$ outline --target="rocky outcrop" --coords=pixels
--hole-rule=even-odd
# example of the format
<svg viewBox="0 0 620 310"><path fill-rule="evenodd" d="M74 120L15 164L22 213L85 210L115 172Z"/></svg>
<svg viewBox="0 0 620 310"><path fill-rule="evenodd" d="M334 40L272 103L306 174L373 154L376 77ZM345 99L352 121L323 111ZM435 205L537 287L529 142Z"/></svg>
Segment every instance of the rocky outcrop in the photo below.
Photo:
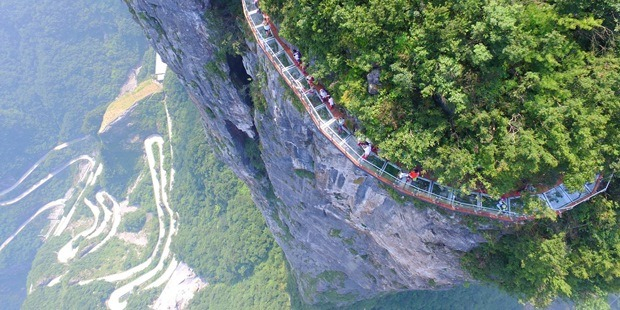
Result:
<svg viewBox="0 0 620 310"><path fill-rule="evenodd" d="M380 80L380 69L378 68L374 68L368 75L367 73L368 93L371 95L375 95L379 93L380 85L381 87Z"/></svg>
<svg viewBox="0 0 620 310"><path fill-rule="evenodd" d="M264 108L255 107L248 101L245 86L235 82L237 73L230 70L240 58L223 56L217 45L224 32L231 31L205 15L217 19L207 0L126 0L130 9L163 59L185 84L204 120L203 125L212 144L220 150L223 158L250 187L254 199L290 263L304 297L310 303L324 302L345 303L392 291L440 288L460 283L468 278L459 265L460 253L469 250L483 240L464 226L459 218L402 198L353 165L320 133L274 69L248 33L243 61L248 73L259 86L266 103Z"/></svg>

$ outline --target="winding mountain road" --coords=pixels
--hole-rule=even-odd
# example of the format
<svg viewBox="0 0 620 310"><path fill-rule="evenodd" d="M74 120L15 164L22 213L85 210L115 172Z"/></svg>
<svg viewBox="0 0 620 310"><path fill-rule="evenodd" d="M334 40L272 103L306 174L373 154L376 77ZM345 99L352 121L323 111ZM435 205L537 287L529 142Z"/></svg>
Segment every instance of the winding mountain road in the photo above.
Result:
<svg viewBox="0 0 620 310"><path fill-rule="evenodd" d="M62 143L53 148L45 154L23 174L19 180L10 187L0 192L0 197L5 195L12 191L16 188L45 160L50 155L54 152L61 150L71 145L89 138L85 136L86 137L79 138L68 142Z"/></svg>
<svg viewBox="0 0 620 310"><path fill-rule="evenodd" d="M127 306L127 301L121 301L122 298L131 293L134 289L150 280L163 270L165 261L170 255L170 246L172 241L172 237L176 232L176 222L173 211L170 207L168 200L168 192L169 185L166 172L164 168L164 163L165 159L163 151L164 139L157 134L146 139L144 143L146 153L153 186L153 191L156 205L158 206L158 217L160 221L160 236L162 236L162 228L165 234L165 228L163 222L165 215L161 207L163 206L168 214L169 222L169 228L165 244L162 253L156 266L152 269L125 285L113 291L106 303L111 310L123 309ZM156 162L153 150L153 145L157 145L159 158L158 168L156 168Z"/></svg>
<svg viewBox="0 0 620 310"><path fill-rule="evenodd" d="M84 202L89 208L93 214L93 222L90 227L74 237L57 252L57 258L60 263L66 263L70 260L74 258L77 253L79 248L74 248L73 245L75 243L80 239L88 236L96 230L100 213L100 210L93 204L89 200L85 198Z"/></svg>
<svg viewBox="0 0 620 310"><path fill-rule="evenodd" d="M104 191L96 193L96 198L99 204L103 207L105 204L106 199L112 203L112 225L110 230L104 239L90 250L87 254L95 253L98 250L106 243L116 234L121 221L121 210L119 204L116 199Z"/></svg>
<svg viewBox="0 0 620 310"><path fill-rule="evenodd" d="M85 156L90 158L91 161L88 167L88 172L81 177L80 182L81 182L87 173L89 176L87 180L79 194L76 200L71 207L70 211L67 215L62 217L60 222L56 228L54 232L55 237L60 235L67 227L72 217L75 212L77 206L86 190L94 183L95 177L93 170L95 162L93 159L88 156Z"/></svg>
<svg viewBox="0 0 620 310"><path fill-rule="evenodd" d="M52 208L64 206L66 199L62 198L64 199L59 199L48 203L42 207L19 227L18 230L5 240L0 247L0 252L22 231L32 220L42 213Z"/></svg>
<svg viewBox="0 0 620 310"><path fill-rule="evenodd" d="M0 202L0 207L9 206L20 201L61 172L70 166L81 161L87 161L88 165L80 177L78 183L83 182L87 175L89 178L86 183L91 183L90 178L94 177L92 169L95 164L95 160L91 157L87 155L82 155L71 160L42 179L13 199L7 200ZM0 247L0 251L7 247L15 237L35 218L42 213L50 209L58 207L64 207L70 197L66 197L64 198L52 201L46 204L42 207L19 227L13 234L6 239ZM55 151L61 150L69 146L74 143L84 140L86 137L82 138L58 145L43 156L33 165L28 170L15 184L1 192L0 196L5 195L17 188L47 157ZM89 184L84 184L84 188L77 199L79 200L82 194ZM62 219L60 224L63 224Z"/></svg>
<svg viewBox="0 0 620 310"><path fill-rule="evenodd" d="M105 205L100 205L101 209L103 210L103 214L104 214L102 222L100 223L95 231L86 238L88 239L92 239L97 237L103 233L108 223L112 217L112 212L105 207ZM95 204L91 201L85 198L86 205L90 205L95 206Z"/></svg>
<svg viewBox="0 0 620 310"><path fill-rule="evenodd" d="M62 166L46 176L28 189L13 199L7 200L0 202L0 207L7 206L11 205L18 202L43 185L58 174L60 173L70 166L77 162L82 161L88 161L89 165L88 170L92 169L96 161L91 157L87 155L82 155L66 163Z"/></svg>

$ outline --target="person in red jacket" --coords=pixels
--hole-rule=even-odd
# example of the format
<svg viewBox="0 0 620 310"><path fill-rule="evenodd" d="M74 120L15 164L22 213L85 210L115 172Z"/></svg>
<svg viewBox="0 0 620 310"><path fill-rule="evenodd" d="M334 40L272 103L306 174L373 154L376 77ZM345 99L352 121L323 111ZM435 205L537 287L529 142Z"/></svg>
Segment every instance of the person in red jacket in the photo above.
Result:
<svg viewBox="0 0 620 310"><path fill-rule="evenodd" d="M406 183L411 182L416 181L420 174L420 170L416 167L408 173L404 173L404 172L399 173L399 177L401 180L405 177L404 184L408 184Z"/></svg>

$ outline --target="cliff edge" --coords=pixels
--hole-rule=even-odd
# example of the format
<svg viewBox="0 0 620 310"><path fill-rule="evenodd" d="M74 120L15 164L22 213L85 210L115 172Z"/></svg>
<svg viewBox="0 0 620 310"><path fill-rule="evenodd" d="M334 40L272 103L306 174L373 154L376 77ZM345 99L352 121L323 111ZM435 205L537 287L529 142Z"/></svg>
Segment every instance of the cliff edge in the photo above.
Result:
<svg viewBox="0 0 620 310"><path fill-rule="evenodd" d="M242 58L221 47L221 43L230 37L231 25L222 25L223 18L208 0L125 0L136 20L143 28L150 42L168 65L184 83L202 118L207 137L225 161L249 186L256 204L266 218L268 225L285 254L306 302L313 303L326 302L342 304L394 291L443 288L468 280L468 275L460 268L459 259L461 253L469 250L485 240L465 227L462 216L427 207L416 201L405 200L356 167L318 131L301 105L248 33L244 45L237 50ZM260 96L249 96L248 74ZM234 26L243 32L245 20L239 15Z"/></svg>

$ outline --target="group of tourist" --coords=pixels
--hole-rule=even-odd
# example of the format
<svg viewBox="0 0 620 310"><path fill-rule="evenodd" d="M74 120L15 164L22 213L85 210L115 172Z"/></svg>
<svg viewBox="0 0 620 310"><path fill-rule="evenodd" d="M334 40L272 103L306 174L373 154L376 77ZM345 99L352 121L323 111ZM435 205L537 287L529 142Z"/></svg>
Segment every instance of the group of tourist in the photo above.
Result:
<svg viewBox="0 0 620 310"><path fill-rule="evenodd" d="M323 103L327 104L330 109L333 109L335 105L335 103L333 98L324 88L320 88L319 93L319 95Z"/></svg>

